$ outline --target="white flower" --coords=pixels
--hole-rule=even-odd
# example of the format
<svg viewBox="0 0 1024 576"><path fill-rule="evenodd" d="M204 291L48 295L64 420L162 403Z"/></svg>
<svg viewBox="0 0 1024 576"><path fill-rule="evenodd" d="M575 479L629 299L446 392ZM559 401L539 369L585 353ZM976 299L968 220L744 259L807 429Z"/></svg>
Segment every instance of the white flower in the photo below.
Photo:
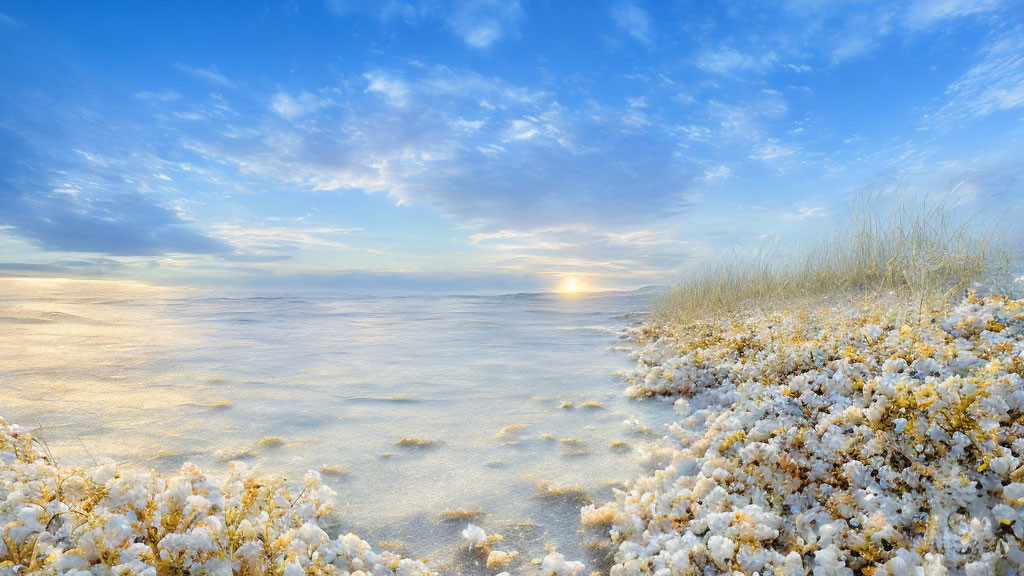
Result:
<svg viewBox="0 0 1024 576"><path fill-rule="evenodd" d="M485 531L480 527L471 523L468 523L467 528L462 531L462 537L466 540L473 546L479 546L487 541L487 537Z"/></svg>
<svg viewBox="0 0 1024 576"><path fill-rule="evenodd" d="M541 564L541 572L546 576L554 575L557 576L579 576L583 574L585 570L584 563L577 561L566 561L563 555L553 551L544 557Z"/></svg>
<svg viewBox="0 0 1024 576"><path fill-rule="evenodd" d="M734 542L730 539L719 535L715 535L710 537L707 544L708 552L711 557L719 567L725 569L729 568L734 554L735 546Z"/></svg>

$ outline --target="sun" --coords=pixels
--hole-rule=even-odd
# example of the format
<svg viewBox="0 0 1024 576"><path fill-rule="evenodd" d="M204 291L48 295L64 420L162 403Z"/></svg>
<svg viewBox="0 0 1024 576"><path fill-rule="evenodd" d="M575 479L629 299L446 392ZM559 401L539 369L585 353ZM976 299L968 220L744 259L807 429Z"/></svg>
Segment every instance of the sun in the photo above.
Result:
<svg viewBox="0 0 1024 576"><path fill-rule="evenodd" d="M564 279L559 291L563 294L571 295L578 294L582 288L579 279L573 276L569 276Z"/></svg>

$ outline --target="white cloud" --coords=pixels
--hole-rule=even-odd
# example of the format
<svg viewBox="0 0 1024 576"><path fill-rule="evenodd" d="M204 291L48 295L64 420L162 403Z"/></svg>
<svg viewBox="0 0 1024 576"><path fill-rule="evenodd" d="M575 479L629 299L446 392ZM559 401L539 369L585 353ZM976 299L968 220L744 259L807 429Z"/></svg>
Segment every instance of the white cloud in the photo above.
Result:
<svg viewBox="0 0 1024 576"><path fill-rule="evenodd" d="M892 11L872 10L868 10L858 13L847 21L843 29L833 36L831 47L831 65L837 65L847 61L865 57L876 49L884 39L892 33L893 28L892 23L895 15Z"/></svg>
<svg viewBox="0 0 1024 576"><path fill-rule="evenodd" d="M294 120L315 112L325 107L332 105L334 101L319 97L309 92L304 91L297 96L292 96L284 92L280 92L274 95L271 101L271 109L283 117L289 120Z"/></svg>
<svg viewBox="0 0 1024 576"><path fill-rule="evenodd" d="M174 90L164 90L162 91L144 91L138 92L134 95L136 99L151 101L168 102L180 99L181 98L181 94Z"/></svg>
<svg viewBox="0 0 1024 576"><path fill-rule="evenodd" d="M501 269L528 270L535 273L559 276L565 274L582 275L591 287L600 288L623 281L633 286L661 281L666 266L674 267L691 260L695 254L695 242L676 240L671 223L650 221L648 227L638 228L601 227L585 225L565 225L549 227L505 229L475 233L470 238L471 245L489 251L499 259L492 264Z"/></svg>
<svg viewBox="0 0 1024 576"><path fill-rule="evenodd" d="M1001 7L1003 3L1001 0L917 0L909 7L905 16L905 24L912 29L921 29L929 27L941 21L995 10Z"/></svg>
<svg viewBox="0 0 1024 576"><path fill-rule="evenodd" d="M749 54L742 53L732 48L725 48L720 50L704 53L698 60L698 66L706 71L725 76L748 71L763 73L771 69L777 63L777 57L774 52L770 51L756 57Z"/></svg>
<svg viewBox="0 0 1024 576"><path fill-rule="evenodd" d="M482 120L468 120L461 118L450 119L448 123L453 132L467 136L477 132L483 128L486 124L486 122Z"/></svg>
<svg viewBox="0 0 1024 576"><path fill-rule="evenodd" d="M0 24L2 24L14 28L20 28L23 24L19 21L14 18L3 12L0 12Z"/></svg>
<svg viewBox="0 0 1024 576"><path fill-rule="evenodd" d="M637 96L633 97L626 97L626 102L630 108L638 108L636 109L648 108L648 102L646 97L642 96Z"/></svg>
<svg viewBox="0 0 1024 576"><path fill-rule="evenodd" d="M528 140L537 135L538 131L535 121L524 119L516 119L512 121L511 125L506 133L505 141L512 140Z"/></svg>
<svg viewBox="0 0 1024 576"><path fill-rule="evenodd" d="M650 15L643 8L632 2L620 2L612 6L610 13L617 26L627 33L636 40L648 46L652 46L654 42L654 37Z"/></svg>
<svg viewBox="0 0 1024 576"><path fill-rule="evenodd" d="M364 74L367 84L366 91L378 94L382 96L392 104L399 107L404 107L408 102L408 98L410 89L405 81L382 72L372 72Z"/></svg>
<svg viewBox="0 0 1024 576"><path fill-rule="evenodd" d="M438 9L436 3L426 0L413 0L409 1L391 0L382 1L374 0L325 0L326 7L335 14L343 17L355 14L372 16L384 22L389 22L395 20L401 20L410 25L415 25L420 23Z"/></svg>
<svg viewBox="0 0 1024 576"><path fill-rule="evenodd" d="M763 50L776 49L784 59L807 60L808 55L831 66L867 56L879 47L884 39L900 29L897 25L905 10L905 3L895 2L850 0L836 0L824 2L819 0L788 0L784 5L790 17L782 25L793 32L785 34L785 42L777 42L772 46L762 46ZM797 72L809 71L798 65L791 70Z"/></svg>
<svg viewBox="0 0 1024 576"><path fill-rule="evenodd" d="M485 20L466 25L456 25L456 28L463 40L471 47L481 49L488 48L495 42L502 37L503 33L502 27L500 23L492 19Z"/></svg>
<svg viewBox="0 0 1024 576"><path fill-rule="evenodd" d="M608 240L611 244L641 248L659 245L663 245L672 242L672 238L668 232L663 230L636 230L631 232L619 233L612 231L607 231L602 233Z"/></svg>
<svg viewBox="0 0 1024 576"><path fill-rule="evenodd" d="M486 77L474 71L449 69L445 67L435 67L426 75L416 80L414 89L425 96L435 97L442 96L461 100L470 95L475 95L480 99L475 104L490 110L503 109L520 105L538 105L552 96L541 89L523 87L496 80L492 77Z"/></svg>
<svg viewBox="0 0 1024 576"><path fill-rule="evenodd" d="M208 118L205 114L198 112L174 112L173 115L175 117L183 120L196 121L207 120Z"/></svg>
<svg viewBox="0 0 1024 576"><path fill-rule="evenodd" d="M831 64L835 65L846 61L864 57L875 51L885 40L900 33L922 33L939 24L951 20L998 10L1007 3L1003 0L915 0L909 5L884 2L864 5L861 9L847 11L839 4L835 5L843 10L833 23L822 27L821 32L828 32L832 39L829 43L830 48Z"/></svg>
<svg viewBox="0 0 1024 576"><path fill-rule="evenodd" d="M460 3L453 13L449 17L448 22L454 32L469 46L476 49L487 49L496 42L514 32L518 21L524 15L518 1L498 0L472 0Z"/></svg>
<svg viewBox="0 0 1024 576"><path fill-rule="evenodd" d="M981 61L948 87L945 93L949 100L933 120L937 119L942 121L959 118L981 117L1000 111L1018 108L1024 105L1024 36L1018 35L1003 38L995 42L982 52Z"/></svg>
<svg viewBox="0 0 1024 576"><path fill-rule="evenodd" d="M534 238L536 233L532 232L501 230L496 232L482 232L476 233L470 236L470 243L477 244L497 240L501 240L527 238Z"/></svg>
<svg viewBox="0 0 1024 576"><path fill-rule="evenodd" d="M707 126L692 124L691 125L679 126L675 127L673 131L677 137L689 142L698 143L708 142L713 137L713 130Z"/></svg>
<svg viewBox="0 0 1024 576"><path fill-rule="evenodd" d="M235 183L239 192L283 187L298 191L355 189L368 193L385 193L397 204L432 206L445 216L494 226L549 225L555 222L622 222L644 214L660 214L665 200L673 198L700 173L689 170L690 157L676 155L678 139L670 123L663 122L662 111L638 97L611 107L588 100L572 108L560 105L555 94L517 85L469 71L412 64L407 67L367 71L360 82L342 81L331 99L346 105L324 110L314 98L292 92L286 97L267 97L266 115L302 115L302 129L256 118L244 123L248 130L235 129L238 121L212 123L204 134L199 126L184 128L183 148L219 172L216 180ZM759 98L761 107L775 97Z"/></svg>
<svg viewBox="0 0 1024 576"><path fill-rule="evenodd" d="M496 159L506 152L506 148L496 144L477 145L476 150L485 156L491 159Z"/></svg>
<svg viewBox="0 0 1024 576"><path fill-rule="evenodd" d="M317 248L326 248L350 250L354 248L349 244L338 240L339 238L362 234L363 229L357 228L282 226L269 225L258 223L225 223L212 225L210 235L228 243L235 248L235 257L244 260L272 259L287 256L296 251Z"/></svg>
<svg viewBox="0 0 1024 576"><path fill-rule="evenodd" d="M731 169L725 165L718 165L706 169L702 178L702 181L707 184L716 184L727 180L731 174Z"/></svg>
<svg viewBox="0 0 1024 576"><path fill-rule="evenodd" d="M779 92L771 90L762 90L758 97L738 102L726 102L714 99L708 103L707 113L718 125L704 133L707 137L714 136L739 139L757 142L762 140L768 122L779 119L785 115L788 109L788 105ZM697 131L697 136L702 133Z"/></svg>
<svg viewBox="0 0 1024 576"><path fill-rule="evenodd" d="M481 245L492 245L503 250L528 250L539 249L547 251L554 247L583 249L598 244L637 248L641 248L668 244L672 242L670 234L664 230L637 229L622 232L612 229L601 229L591 226L581 226L568 225L552 227L518 230L504 229L493 232L479 232L470 236L470 243Z"/></svg>
<svg viewBox="0 0 1024 576"><path fill-rule="evenodd" d="M751 159L768 162L791 156L797 153L798 150L794 147L781 144L776 139L769 139L757 147L753 153L749 156Z"/></svg>
<svg viewBox="0 0 1024 576"><path fill-rule="evenodd" d="M212 65L206 68L192 67L180 64L177 64L173 67L178 70L189 74L206 81L215 84L225 87L232 88L237 87L238 83L219 72L216 66Z"/></svg>
<svg viewBox="0 0 1024 576"><path fill-rule="evenodd" d="M384 3L380 10L380 18L385 21L400 19L407 24L414 25L423 21L429 15L432 4L428 2L403 2L396 0L389 0Z"/></svg>
<svg viewBox="0 0 1024 576"><path fill-rule="evenodd" d="M812 218L823 218L828 216L828 210L823 206L813 206L804 204L800 204L794 207L793 211L782 214L780 218L787 220L795 220L800 221Z"/></svg>
<svg viewBox="0 0 1024 576"><path fill-rule="evenodd" d="M410 26L417 26L427 21L442 22L468 46L475 49L487 49L502 39L516 34L518 22L525 16L518 0L466 0L447 4L429 0L388 0L384 1L350 0L325 0L326 7L338 16L367 15L375 18L384 23L400 21Z"/></svg>

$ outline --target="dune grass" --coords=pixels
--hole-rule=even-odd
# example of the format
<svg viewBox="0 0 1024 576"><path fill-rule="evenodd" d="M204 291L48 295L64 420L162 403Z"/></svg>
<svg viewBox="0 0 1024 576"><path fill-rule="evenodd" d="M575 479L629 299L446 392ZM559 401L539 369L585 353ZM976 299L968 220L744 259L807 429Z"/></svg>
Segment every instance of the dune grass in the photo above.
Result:
<svg viewBox="0 0 1024 576"><path fill-rule="evenodd" d="M947 304L977 283L994 292L1006 292L1011 285L1010 268L1014 256L1004 240L1003 232L995 223L985 221L977 214L962 216L948 202L928 203L917 200L905 202L884 215L870 209L851 210L848 220L831 236L808 248L785 251L778 248L763 250L754 257L744 259L737 257L710 263L688 276L653 305L653 313L658 320L670 323L684 322L710 316L810 301L818 303L834 297L896 298L921 310Z"/></svg>

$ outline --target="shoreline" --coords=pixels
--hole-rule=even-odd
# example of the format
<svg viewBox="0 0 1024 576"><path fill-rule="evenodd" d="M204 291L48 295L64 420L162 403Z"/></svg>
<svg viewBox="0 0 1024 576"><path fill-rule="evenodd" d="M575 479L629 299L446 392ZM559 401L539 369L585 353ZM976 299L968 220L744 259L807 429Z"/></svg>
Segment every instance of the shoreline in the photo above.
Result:
<svg viewBox="0 0 1024 576"><path fill-rule="evenodd" d="M373 308L341 298L317 302L314 315L276 317L243 325L239 338L230 338L235 317L265 318L266 307L282 308L281 302L247 301L229 304L128 298L100 307L65 301L60 296L30 303L37 317L61 310L50 322L12 324L4 347L10 354L3 416L46 440L60 465L89 466L106 455L124 464L125 470L174 474L188 460L216 478L227 474L227 460L240 459L260 473L301 480L304 470L322 471L324 483L338 492L345 511L337 526L394 553L451 564L466 525L448 521L444 511L474 509L487 512L476 524L505 535L506 543L531 557L543 556L551 544L567 557L591 562L593 536L580 537L578 510L536 488L539 481L560 489L581 488L598 503L614 498L610 487L643 473L640 448L650 440L622 422L633 418L655 428L671 420L672 406L660 403L639 404L622 395L622 383L614 374L633 364L622 350L608 350L629 323L618 315L647 307L644 297L526 300L462 299L439 311L429 306L423 316L437 318L427 324L407 309L423 309L422 302L383 301ZM386 311L389 337L385 341L365 339L366 331L349 328ZM123 333L140 334L141 344L122 354ZM395 445L405 437L436 441L432 446ZM360 313L338 317L319 313L355 307ZM295 333L286 348L275 344L284 329ZM488 337L493 322L510 329ZM301 355L322 351L310 364ZM527 427L502 435L503 428L520 425ZM182 326L171 334L160 328L168 325ZM79 320L108 319L107 325ZM353 334L340 339L319 334ZM59 345L66 353L49 353Z"/></svg>
<svg viewBox="0 0 1024 576"><path fill-rule="evenodd" d="M636 371L627 377L627 394L673 401L678 416L663 444L648 455L656 470L616 492L615 502L583 505L579 515L586 530L600 530L612 552L610 576L728 572L849 576L856 574L1003 574L1024 564L1024 379L1024 300L971 298L933 317L912 322L889 307L799 310L668 327L646 322L626 332L638 346ZM353 533L329 539L334 495L315 472L308 472L299 491L254 476L241 464L221 483L186 465L180 474L123 473L109 464L83 469L57 467L47 460L45 449L17 427L1 423L2 489L0 558L25 567L19 573L70 573L104 564L103 573L160 575L177 566L212 573L343 573L361 570L374 574L433 575L452 569L378 551ZM493 574L512 567L513 572L579 576L592 568L551 550L544 558L521 558L497 536L468 525L458 555Z"/></svg>

